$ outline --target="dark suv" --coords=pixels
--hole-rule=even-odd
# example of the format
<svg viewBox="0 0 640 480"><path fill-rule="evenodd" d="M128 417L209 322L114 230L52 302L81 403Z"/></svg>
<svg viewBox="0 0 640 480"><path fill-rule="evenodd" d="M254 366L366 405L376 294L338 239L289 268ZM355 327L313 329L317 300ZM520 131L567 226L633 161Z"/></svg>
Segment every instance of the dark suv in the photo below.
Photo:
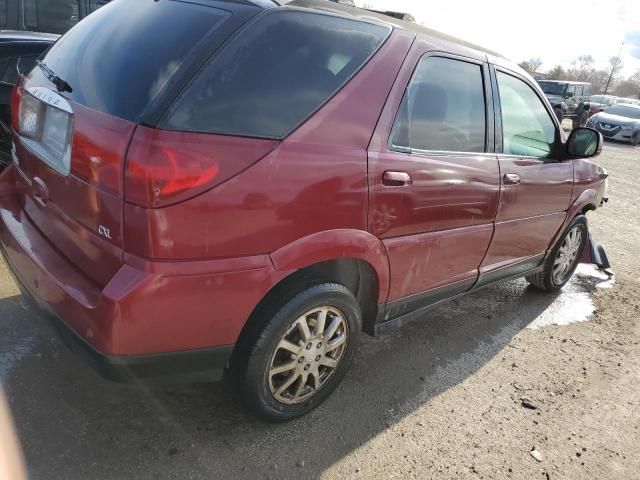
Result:
<svg viewBox="0 0 640 480"><path fill-rule="evenodd" d="M589 102L592 92L592 87L590 83L552 80L538 80L539 84L552 106L556 115L561 123L564 118L570 118L572 121L573 128L584 126L589 116Z"/></svg>
<svg viewBox="0 0 640 480"><path fill-rule="evenodd" d="M10 126L11 120L10 103L12 90L18 78L19 72L29 72L35 64L37 58L58 39L58 35L34 32L16 31L0 31L0 171L11 162L11 143L12 145Z"/></svg>
<svg viewBox="0 0 640 480"><path fill-rule="evenodd" d="M84 17L106 4L110 0L0 0L0 29L21 30L60 34L64 33Z"/></svg>
<svg viewBox="0 0 640 480"><path fill-rule="evenodd" d="M586 213L604 202L606 172L584 158L599 154L603 139L594 129L576 128L567 139L537 83L517 66L494 53L404 21L324 1L299 0L282 7L270 2L198 0L115 0L65 34L13 91L12 121L15 150L12 165L0 175L0 248L23 290L44 308L73 347L110 378L221 379L224 371L249 406L266 419L280 421L306 413L327 398L343 378L355 354L360 333L379 334L425 315L428 307L505 279L524 277L541 291L559 290L570 279L589 241Z"/></svg>

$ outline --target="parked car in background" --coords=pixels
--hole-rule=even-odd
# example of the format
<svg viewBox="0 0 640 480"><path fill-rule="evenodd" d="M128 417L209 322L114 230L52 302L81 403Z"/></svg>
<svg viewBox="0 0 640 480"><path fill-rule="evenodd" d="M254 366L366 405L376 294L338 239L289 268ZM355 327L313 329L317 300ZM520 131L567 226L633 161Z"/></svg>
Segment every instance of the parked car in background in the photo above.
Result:
<svg viewBox="0 0 640 480"><path fill-rule="evenodd" d="M0 0L0 29L35 31L40 32L60 34L64 33L80 20L110 1L108 0Z"/></svg>
<svg viewBox="0 0 640 480"><path fill-rule="evenodd" d="M579 82L552 80L539 80L538 83L547 97L553 108L555 114L561 122L565 118L571 119L573 124L573 128L585 125L589 115L589 99L592 93L592 87L590 83L584 82Z"/></svg>
<svg viewBox="0 0 640 480"><path fill-rule="evenodd" d="M618 97L617 103L622 104L632 105L636 106L640 106L640 100L638 99L629 98L623 97Z"/></svg>
<svg viewBox="0 0 640 480"><path fill-rule="evenodd" d="M589 100L590 116L605 110L611 106L616 104L618 100L617 97L609 95L593 95Z"/></svg>
<svg viewBox="0 0 640 480"><path fill-rule="evenodd" d="M0 172L11 160L11 138L10 134L11 116L10 104L12 91L19 74L18 70L25 73L31 70L35 64L37 58L58 39L59 35L30 32L12 31L0 31Z"/></svg>
<svg viewBox="0 0 640 480"><path fill-rule="evenodd" d="M597 130L607 139L625 141L637 146L640 142L640 106L621 104L617 104L589 118L586 125Z"/></svg>
<svg viewBox="0 0 640 480"><path fill-rule="evenodd" d="M585 159L599 154L603 139L594 129L576 128L567 138L540 88L524 70L495 53L419 26L364 10L317 0L299 0L284 6L262 1L183 1L118 0L78 24L51 48L14 92L13 124L16 161L0 175L0 250L25 293L43 307L72 346L108 377L123 380L151 377L212 381L226 375L249 407L266 420L282 421L310 412L336 389L354 357L360 333L378 334L424 316L425 310L443 301L505 279L524 277L539 290L556 291L569 281L589 240L585 213L600 206L605 199L606 171Z"/></svg>

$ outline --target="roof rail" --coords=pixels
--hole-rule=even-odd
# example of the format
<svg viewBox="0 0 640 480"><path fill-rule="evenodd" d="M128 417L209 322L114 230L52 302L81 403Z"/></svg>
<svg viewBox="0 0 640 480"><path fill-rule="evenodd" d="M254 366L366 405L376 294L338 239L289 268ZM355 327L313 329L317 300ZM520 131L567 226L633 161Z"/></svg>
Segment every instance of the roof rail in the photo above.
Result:
<svg viewBox="0 0 640 480"><path fill-rule="evenodd" d="M365 9L375 13L381 14L395 18L401 20L416 23L415 17L408 13L392 11L384 11L372 9Z"/></svg>

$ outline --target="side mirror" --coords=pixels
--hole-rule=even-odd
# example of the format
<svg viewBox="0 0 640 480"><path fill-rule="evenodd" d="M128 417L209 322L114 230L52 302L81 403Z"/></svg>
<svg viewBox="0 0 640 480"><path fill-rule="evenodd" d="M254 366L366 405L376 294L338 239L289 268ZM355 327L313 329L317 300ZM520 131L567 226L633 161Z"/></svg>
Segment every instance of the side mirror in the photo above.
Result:
<svg viewBox="0 0 640 480"><path fill-rule="evenodd" d="M573 130L570 135L566 144L566 150L567 158L588 158L596 156L601 153L603 144L603 137L599 132L591 128L580 127Z"/></svg>
<svg viewBox="0 0 640 480"><path fill-rule="evenodd" d="M574 97L574 93L572 92L566 92L565 94L565 98L570 98Z"/></svg>

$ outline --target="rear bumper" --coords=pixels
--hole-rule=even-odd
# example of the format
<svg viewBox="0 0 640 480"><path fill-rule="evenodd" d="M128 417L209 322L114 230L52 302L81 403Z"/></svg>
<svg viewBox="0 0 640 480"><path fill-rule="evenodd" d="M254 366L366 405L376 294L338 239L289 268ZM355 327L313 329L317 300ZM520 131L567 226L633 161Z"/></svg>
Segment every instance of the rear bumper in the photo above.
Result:
<svg viewBox="0 0 640 480"><path fill-rule="evenodd" d="M42 305L17 275L14 270L10 269L25 299L52 325L68 348L81 358L102 376L115 382L131 382L143 380L155 382L195 382L218 381L222 379L225 368L233 350L233 346L226 346L160 354L140 355L124 355L118 356L104 354L96 349L74 331L46 305ZM0 252L5 261L9 264L5 251L0 244Z"/></svg>
<svg viewBox="0 0 640 480"><path fill-rule="evenodd" d="M184 377L189 380L214 380L219 379L242 329L254 308L275 283L287 273L275 270L267 255L217 260L170 262L155 262L125 255L121 267L103 288L59 252L36 227L18 204L17 196L11 192L11 167L0 174L0 250L7 264L23 289L52 319L73 350L80 353L108 378L126 380L133 377L150 378Z"/></svg>

